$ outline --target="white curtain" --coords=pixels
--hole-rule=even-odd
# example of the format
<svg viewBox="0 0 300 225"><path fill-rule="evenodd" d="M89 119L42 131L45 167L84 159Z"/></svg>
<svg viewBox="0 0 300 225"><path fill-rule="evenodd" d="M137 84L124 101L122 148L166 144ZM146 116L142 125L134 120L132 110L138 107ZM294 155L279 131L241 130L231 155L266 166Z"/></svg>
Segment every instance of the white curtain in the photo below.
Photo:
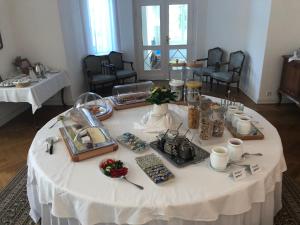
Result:
<svg viewBox="0 0 300 225"><path fill-rule="evenodd" d="M118 51L119 49L119 40L117 18L117 13L116 0L81 0L82 12L83 19L84 23L85 37L86 46L88 54L101 55L106 54L113 50Z"/></svg>

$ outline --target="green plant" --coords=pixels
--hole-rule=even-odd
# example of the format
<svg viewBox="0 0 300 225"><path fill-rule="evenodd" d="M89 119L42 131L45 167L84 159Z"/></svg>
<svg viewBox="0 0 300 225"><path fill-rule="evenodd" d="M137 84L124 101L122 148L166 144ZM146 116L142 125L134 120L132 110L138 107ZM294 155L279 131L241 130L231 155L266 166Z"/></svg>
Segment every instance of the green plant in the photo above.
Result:
<svg viewBox="0 0 300 225"><path fill-rule="evenodd" d="M176 94L170 91L172 90L164 88L156 87L151 91L151 93L150 97L146 99L146 101L152 104L155 104L160 105L166 103L168 103L172 101L175 101L176 97Z"/></svg>

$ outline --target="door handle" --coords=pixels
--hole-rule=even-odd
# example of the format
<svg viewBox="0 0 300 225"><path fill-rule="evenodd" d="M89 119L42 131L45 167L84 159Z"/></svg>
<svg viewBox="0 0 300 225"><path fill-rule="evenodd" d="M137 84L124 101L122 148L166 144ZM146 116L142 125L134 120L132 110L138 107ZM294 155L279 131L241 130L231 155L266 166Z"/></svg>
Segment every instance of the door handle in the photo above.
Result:
<svg viewBox="0 0 300 225"><path fill-rule="evenodd" d="M169 44L170 38L167 34L166 37L166 43Z"/></svg>

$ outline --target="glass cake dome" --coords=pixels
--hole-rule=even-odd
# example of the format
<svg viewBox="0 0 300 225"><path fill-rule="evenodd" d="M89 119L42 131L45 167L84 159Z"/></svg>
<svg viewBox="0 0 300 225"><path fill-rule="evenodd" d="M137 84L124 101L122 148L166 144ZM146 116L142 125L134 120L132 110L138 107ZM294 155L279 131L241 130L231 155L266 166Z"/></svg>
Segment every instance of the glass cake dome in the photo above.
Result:
<svg viewBox="0 0 300 225"><path fill-rule="evenodd" d="M102 116L108 113L111 109L111 108L101 96L95 93L91 92L86 92L78 97L75 103L73 108L75 109L84 108L88 110L94 115L97 117Z"/></svg>
<svg viewBox="0 0 300 225"><path fill-rule="evenodd" d="M151 89L154 85L155 84L151 81L145 81L147 82L143 82L131 84L122 85L114 86L112 92L112 97L111 99L115 105L122 105L133 104L141 102L145 102L148 97L149 97L151 90Z"/></svg>

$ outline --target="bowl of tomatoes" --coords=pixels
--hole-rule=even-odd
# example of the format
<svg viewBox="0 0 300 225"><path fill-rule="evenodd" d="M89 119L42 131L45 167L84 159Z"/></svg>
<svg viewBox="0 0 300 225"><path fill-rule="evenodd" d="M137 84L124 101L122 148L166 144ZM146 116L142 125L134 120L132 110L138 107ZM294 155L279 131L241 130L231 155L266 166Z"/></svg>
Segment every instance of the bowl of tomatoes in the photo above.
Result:
<svg viewBox="0 0 300 225"><path fill-rule="evenodd" d="M124 166L124 163L120 160L111 159L107 159L103 161L102 161L99 166L100 169L104 174L105 175L112 178L118 178L124 176L128 173L128 168Z"/></svg>

